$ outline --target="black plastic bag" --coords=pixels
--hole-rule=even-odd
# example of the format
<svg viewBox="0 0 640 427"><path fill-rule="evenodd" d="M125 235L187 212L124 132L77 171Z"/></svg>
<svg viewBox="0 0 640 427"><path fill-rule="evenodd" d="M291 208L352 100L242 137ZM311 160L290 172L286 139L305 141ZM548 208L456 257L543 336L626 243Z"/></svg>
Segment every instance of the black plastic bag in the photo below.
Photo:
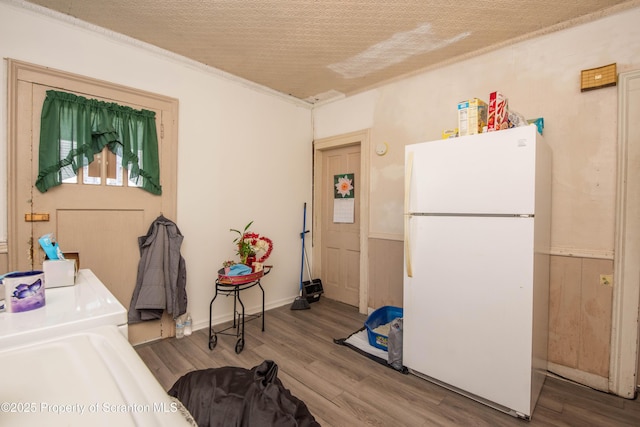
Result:
<svg viewBox="0 0 640 427"><path fill-rule="evenodd" d="M314 427L319 425L308 409L305 403L295 397L283 385L277 376L278 368L276 363L268 360L250 370L234 367L213 368L189 372L180 378L167 393L179 400L189 411L200 427L209 426L249 426L254 427L269 426L296 427L294 426Z"/></svg>

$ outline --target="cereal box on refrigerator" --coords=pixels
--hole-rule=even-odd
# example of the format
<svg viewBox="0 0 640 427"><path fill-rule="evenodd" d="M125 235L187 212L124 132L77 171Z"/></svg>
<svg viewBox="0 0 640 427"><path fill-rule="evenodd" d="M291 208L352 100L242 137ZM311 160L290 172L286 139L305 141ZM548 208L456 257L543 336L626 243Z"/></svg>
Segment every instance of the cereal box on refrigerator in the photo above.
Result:
<svg viewBox="0 0 640 427"><path fill-rule="evenodd" d="M459 136L474 135L482 132L487 123L487 104L483 101L477 98L475 98L458 103L458 120Z"/></svg>
<svg viewBox="0 0 640 427"><path fill-rule="evenodd" d="M493 131L507 129L508 127L508 100L501 92L495 91L490 94L490 98L488 110L487 131Z"/></svg>

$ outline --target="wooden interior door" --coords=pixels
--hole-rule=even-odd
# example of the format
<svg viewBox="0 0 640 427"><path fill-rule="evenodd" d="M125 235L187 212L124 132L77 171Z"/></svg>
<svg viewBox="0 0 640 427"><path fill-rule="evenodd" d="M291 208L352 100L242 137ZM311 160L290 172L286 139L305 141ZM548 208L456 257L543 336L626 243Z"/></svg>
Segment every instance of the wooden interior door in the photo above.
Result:
<svg viewBox="0 0 640 427"><path fill-rule="evenodd" d="M63 252L79 252L80 268L90 268L128 310L135 283L139 258L138 237L146 234L148 227L160 213L175 220L175 199L176 143L173 123L177 114L177 101L71 75L20 63L12 63L12 76L15 80L14 98L15 102L14 131L10 142L13 165L10 175L11 222L15 225L10 231L10 268L20 270L41 268L45 256L37 240L44 234L53 233ZM155 111L158 129L162 196L153 195L129 183L125 172L122 180L110 179L115 170L116 157L105 150L89 167L80 170L76 179L41 193L34 186L38 171L38 150L40 134L40 113L48 89L62 90L86 97ZM129 326L129 338L132 343L139 343L171 335L174 330L174 321L166 313L163 319ZM24 216L28 214L48 214L48 221L28 222Z"/></svg>
<svg viewBox="0 0 640 427"><path fill-rule="evenodd" d="M360 202L360 144L323 151L321 178L322 211L321 275L325 297L359 307L360 285ZM336 222L334 216L335 192L334 178L337 174L343 176L352 173L354 177L353 189L354 193L354 205L353 222Z"/></svg>
<svg viewBox="0 0 640 427"><path fill-rule="evenodd" d="M638 307L640 290L638 279L640 275L640 192L640 69L623 73L618 76L619 122L617 178L618 177L616 214L616 240L614 265L611 355L609 373L609 390L620 396L632 399L636 397L640 368L639 311Z"/></svg>

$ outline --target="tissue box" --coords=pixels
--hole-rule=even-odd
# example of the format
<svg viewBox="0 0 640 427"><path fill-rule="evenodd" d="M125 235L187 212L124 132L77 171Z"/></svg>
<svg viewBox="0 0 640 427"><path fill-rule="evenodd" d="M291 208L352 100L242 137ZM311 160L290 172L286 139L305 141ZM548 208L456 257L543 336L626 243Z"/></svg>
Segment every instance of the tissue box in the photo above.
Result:
<svg viewBox="0 0 640 427"><path fill-rule="evenodd" d="M48 289L57 287L61 287L74 285L77 273L76 261L72 259L64 259L62 260L47 260L43 261L43 268L46 286Z"/></svg>

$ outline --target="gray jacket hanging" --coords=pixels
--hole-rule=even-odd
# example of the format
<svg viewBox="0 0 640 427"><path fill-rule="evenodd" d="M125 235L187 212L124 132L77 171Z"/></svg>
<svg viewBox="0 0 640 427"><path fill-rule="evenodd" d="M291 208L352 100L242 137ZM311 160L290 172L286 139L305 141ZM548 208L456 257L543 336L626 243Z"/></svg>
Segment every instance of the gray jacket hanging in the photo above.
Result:
<svg viewBox="0 0 640 427"><path fill-rule="evenodd" d="M128 313L129 324L138 323L143 321L160 319L165 309L175 319L185 313L187 306L186 283L186 268L185 261L180 252L183 237L175 223L160 215L151 225L146 235L138 238L139 247L141 256L138 268L136 283Z"/></svg>

